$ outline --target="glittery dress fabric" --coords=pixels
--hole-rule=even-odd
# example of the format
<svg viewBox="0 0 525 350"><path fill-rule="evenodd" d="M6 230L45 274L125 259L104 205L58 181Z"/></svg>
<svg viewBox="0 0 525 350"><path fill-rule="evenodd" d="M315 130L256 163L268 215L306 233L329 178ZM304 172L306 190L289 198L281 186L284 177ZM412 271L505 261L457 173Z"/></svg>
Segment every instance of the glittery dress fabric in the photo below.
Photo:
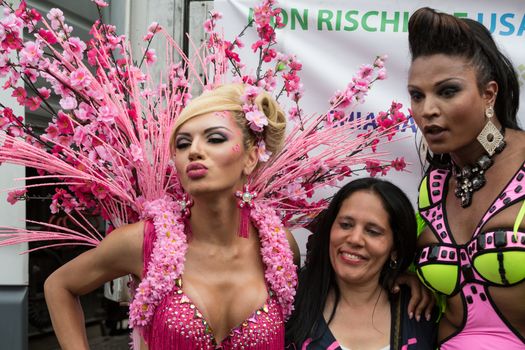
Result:
<svg viewBox="0 0 525 350"><path fill-rule="evenodd" d="M182 281L179 277L173 290L165 296L157 307L153 316L151 324L145 329L143 334L149 350L159 350L224 349L271 350L284 349L284 319L282 309L275 295L270 291L266 302L249 317L229 332L225 339L215 339L211 327L193 302L182 290ZM144 257L144 266L148 266L152 251L155 238L155 229L151 222L147 221L145 226L143 251Z"/></svg>

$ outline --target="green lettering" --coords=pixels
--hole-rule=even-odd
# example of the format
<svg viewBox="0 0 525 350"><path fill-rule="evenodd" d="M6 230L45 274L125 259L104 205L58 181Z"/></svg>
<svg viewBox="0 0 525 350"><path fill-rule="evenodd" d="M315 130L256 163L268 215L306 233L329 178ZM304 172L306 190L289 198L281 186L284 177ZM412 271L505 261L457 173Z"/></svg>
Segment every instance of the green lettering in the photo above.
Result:
<svg viewBox="0 0 525 350"><path fill-rule="evenodd" d="M392 24L393 26L393 32L398 32L399 30L399 12L394 12L394 18L392 19L387 19L387 17L388 13L386 11L382 11L381 14L381 27L380 32L385 32L387 23L388 24Z"/></svg>
<svg viewBox="0 0 525 350"><path fill-rule="evenodd" d="M340 31L341 27L342 12L341 10L337 10L336 21L336 30L339 31Z"/></svg>
<svg viewBox="0 0 525 350"><path fill-rule="evenodd" d="M332 20L333 16L333 12L329 10L319 10L318 17L318 22L317 29L320 31L324 30L323 29L323 22L326 26L326 30L332 31L333 29L332 25L330 21Z"/></svg>
<svg viewBox="0 0 525 350"><path fill-rule="evenodd" d="M291 29L295 29L297 23L299 24L302 30L308 30L308 9L304 9L303 12L303 16L301 17L299 13L298 9L292 8L291 11Z"/></svg>
<svg viewBox="0 0 525 350"><path fill-rule="evenodd" d="M466 18L468 17L468 13L464 12L455 12L454 11L453 16L460 18Z"/></svg>
<svg viewBox="0 0 525 350"><path fill-rule="evenodd" d="M369 32L373 32L377 31L377 28L370 27L367 22L369 17L374 16L378 16L380 12L376 11L369 11L364 14L362 18L362 26L364 30Z"/></svg>
<svg viewBox="0 0 525 350"><path fill-rule="evenodd" d="M281 10L280 14L282 23L283 23L283 27L281 28L275 28L278 29L284 29L288 24L288 15L286 11L282 8L279 10ZM294 29L293 27L291 28ZM291 25L293 26L293 24Z"/></svg>
<svg viewBox="0 0 525 350"><path fill-rule="evenodd" d="M408 30L409 14L410 16L409 12L404 12L403 15L403 32L407 32Z"/></svg>
<svg viewBox="0 0 525 350"><path fill-rule="evenodd" d="M342 28L346 31L354 31L358 28L359 24L357 20L354 17L353 19L353 15L358 15L359 13L359 11L355 10L349 10L351 11L347 11L345 15L345 20L351 24L351 26L345 26Z"/></svg>

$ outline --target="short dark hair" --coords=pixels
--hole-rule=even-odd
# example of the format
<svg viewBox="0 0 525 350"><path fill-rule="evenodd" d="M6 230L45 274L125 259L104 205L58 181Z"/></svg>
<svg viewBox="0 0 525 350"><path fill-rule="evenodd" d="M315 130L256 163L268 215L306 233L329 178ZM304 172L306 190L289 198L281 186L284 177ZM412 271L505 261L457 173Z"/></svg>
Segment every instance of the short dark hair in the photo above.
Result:
<svg viewBox="0 0 525 350"><path fill-rule="evenodd" d="M362 178L351 182L342 187L335 195L326 210L317 218L312 226L314 233L308 239L306 265L300 270L298 287L295 302L295 310L287 324L286 329L288 342L297 345L303 342L306 338L314 336L317 332L319 316L323 314L326 300L330 290L334 291L336 300L328 323L333 319L340 297L340 292L335 279L335 273L329 258L329 245L331 228L338 214L344 200L356 192L361 191L371 192L379 196L385 210L389 216L389 224L394 236L394 249L397 253L397 266L392 268L386 263L381 272L380 281L381 285L388 290L392 281L412 263L415 253L417 237L417 226L414 209L410 201L402 190L388 181L375 178Z"/></svg>
<svg viewBox="0 0 525 350"><path fill-rule="evenodd" d="M517 122L517 113L519 106L520 87L516 72L511 62L498 48L489 30L480 23L474 20L465 18L458 18L449 14L439 12L431 8L425 7L417 10L410 18L408 27L410 52L412 56L412 61L419 57L440 54L462 57L470 61L477 71L477 84L480 91L489 81L496 81L499 89L495 104L495 112L503 128L520 129Z"/></svg>

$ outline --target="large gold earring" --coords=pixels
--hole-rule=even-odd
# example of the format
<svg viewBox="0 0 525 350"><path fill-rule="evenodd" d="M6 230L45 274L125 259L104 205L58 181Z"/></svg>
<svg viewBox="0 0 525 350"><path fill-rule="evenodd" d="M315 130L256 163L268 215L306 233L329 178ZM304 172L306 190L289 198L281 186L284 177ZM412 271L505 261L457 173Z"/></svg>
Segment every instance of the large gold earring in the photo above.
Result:
<svg viewBox="0 0 525 350"><path fill-rule="evenodd" d="M484 127L477 137L478 142L480 143L490 157L493 156L496 151L504 139L503 135L497 127L492 123L491 119L494 115L494 110L492 106L488 106L485 111L485 115L488 119Z"/></svg>

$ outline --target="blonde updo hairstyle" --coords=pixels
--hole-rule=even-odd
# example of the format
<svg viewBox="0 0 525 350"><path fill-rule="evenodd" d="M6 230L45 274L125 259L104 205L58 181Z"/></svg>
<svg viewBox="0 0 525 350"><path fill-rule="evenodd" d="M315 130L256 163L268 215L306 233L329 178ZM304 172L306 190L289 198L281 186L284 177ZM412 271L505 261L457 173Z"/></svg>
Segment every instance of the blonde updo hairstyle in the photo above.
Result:
<svg viewBox="0 0 525 350"><path fill-rule="evenodd" d="M251 130L242 108L243 104L241 97L244 94L246 86L243 84L234 84L232 83L219 86L211 90L206 91L201 95L191 101L188 105L181 113L175 124L173 132L170 139L170 149L172 154L174 154L176 145L175 141L177 133L181 126L187 121L195 117L212 112L230 111L235 120L242 131L245 150L250 151L256 146L257 138L253 130ZM285 136L286 120L284 113L273 97L265 91L261 91L255 99L255 103L259 110L263 112L268 120L268 125L265 126L262 134L267 150L275 154L281 150Z"/></svg>

